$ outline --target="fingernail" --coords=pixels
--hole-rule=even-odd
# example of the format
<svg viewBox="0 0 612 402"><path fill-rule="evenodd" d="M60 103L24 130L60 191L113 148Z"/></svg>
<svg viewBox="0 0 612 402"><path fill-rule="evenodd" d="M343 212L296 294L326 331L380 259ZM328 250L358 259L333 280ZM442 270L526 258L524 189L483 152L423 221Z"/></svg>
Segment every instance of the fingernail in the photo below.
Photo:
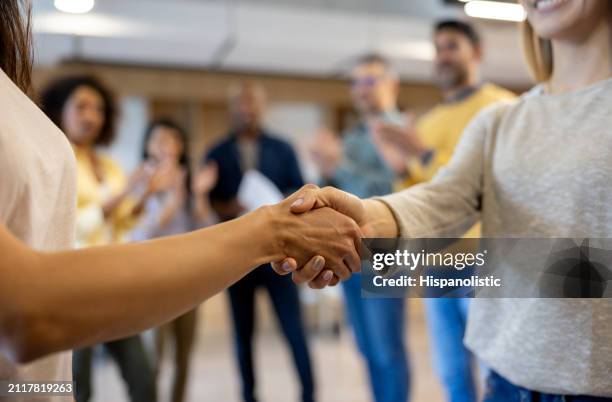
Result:
<svg viewBox="0 0 612 402"><path fill-rule="evenodd" d="M288 262L284 262L282 265L282 269L286 272L288 272L292 271L292 267L290 263Z"/></svg>
<svg viewBox="0 0 612 402"><path fill-rule="evenodd" d="M317 271L323 268L324 263L324 259L320 257L319 257L315 260L314 265L314 267Z"/></svg>
<svg viewBox="0 0 612 402"><path fill-rule="evenodd" d="M323 275L323 279L326 281L330 281L332 279L333 275L334 274L330 271L326 271Z"/></svg>
<svg viewBox="0 0 612 402"><path fill-rule="evenodd" d="M298 199L292 203L291 207L293 208L301 206L304 202L305 201L301 198Z"/></svg>

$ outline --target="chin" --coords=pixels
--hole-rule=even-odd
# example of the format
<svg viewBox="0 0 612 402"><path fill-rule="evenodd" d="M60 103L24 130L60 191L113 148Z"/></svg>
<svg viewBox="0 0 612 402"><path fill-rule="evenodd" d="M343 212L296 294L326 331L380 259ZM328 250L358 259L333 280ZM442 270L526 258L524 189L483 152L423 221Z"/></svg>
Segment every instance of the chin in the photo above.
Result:
<svg viewBox="0 0 612 402"><path fill-rule="evenodd" d="M598 19L605 15L606 1L564 0L523 0L528 12L529 21L539 36L545 39L574 39L593 28L596 24Z"/></svg>

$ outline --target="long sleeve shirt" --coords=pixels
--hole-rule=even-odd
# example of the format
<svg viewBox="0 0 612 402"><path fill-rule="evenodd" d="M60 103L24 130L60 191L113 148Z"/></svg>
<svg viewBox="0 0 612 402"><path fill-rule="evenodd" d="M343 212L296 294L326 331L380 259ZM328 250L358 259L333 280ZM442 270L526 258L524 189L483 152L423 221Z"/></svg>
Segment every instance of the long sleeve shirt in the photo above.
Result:
<svg viewBox="0 0 612 402"><path fill-rule="evenodd" d="M545 96L539 88L515 102L504 103L484 111L466 129L450 162L438 172L431 181L383 198L393 211L403 237L460 237L480 218L484 237L612 238L612 113L612 79L573 93ZM545 393L612 397L612 299L475 299L469 315L466 343L484 363L516 385ZM513 266L506 264L502 269L513 270Z"/></svg>

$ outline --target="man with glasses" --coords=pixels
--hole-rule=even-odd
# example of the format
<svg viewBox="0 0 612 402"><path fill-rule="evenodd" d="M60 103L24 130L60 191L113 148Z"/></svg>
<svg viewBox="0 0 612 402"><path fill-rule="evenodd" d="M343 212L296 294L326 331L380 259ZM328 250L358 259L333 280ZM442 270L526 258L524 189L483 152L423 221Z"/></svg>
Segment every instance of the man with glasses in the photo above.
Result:
<svg viewBox="0 0 612 402"><path fill-rule="evenodd" d="M397 111L398 79L385 59L377 55L370 55L361 59L353 71L351 92L354 104L359 116L359 122L340 138L327 129L319 133L311 151L326 184L332 185L363 198L384 195L392 192L394 183L400 173L405 170L405 161L393 162L394 149L379 141L372 134L373 128L380 123L402 124L403 116ZM406 349L404 340L405 310L403 299L369 299L361 297L361 276L357 274L343 284L347 311L359 349L367 363L373 395L376 402L406 402L409 396L410 380Z"/></svg>

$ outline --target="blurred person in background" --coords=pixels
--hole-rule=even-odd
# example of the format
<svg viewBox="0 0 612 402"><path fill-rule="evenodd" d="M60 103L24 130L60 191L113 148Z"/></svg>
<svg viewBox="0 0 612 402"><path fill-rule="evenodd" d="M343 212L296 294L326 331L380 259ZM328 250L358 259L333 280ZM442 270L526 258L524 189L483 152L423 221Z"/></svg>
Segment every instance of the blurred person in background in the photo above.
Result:
<svg viewBox="0 0 612 402"><path fill-rule="evenodd" d="M321 172L325 184L332 185L362 198L390 194L393 190L394 182L406 170L405 162L395 150L374 138L373 127L382 122L400 124L404 117L397 111L397 99L399 87L398 78L387 60L377 55L368 55L360 60L352 74L352 98L359 117L359 123L343 135L343 140L325 128L317 135L311 148L312 155ZM348 315L358 347L367 364L373 397L376 402L404 402L409 399L410 389L409 367L405 341L405 302L401 299L367 299L361 297L361 275L353 275L343 286ZM392 154L389 163L383 154Z"/></svg>
<svg viewBox="0 0 612 402"><path fill-rule="evenodd" d="M65 133L72 145L76 157L77 169L77 224L76 239L78 247L89 247L105 245L124 241L128 232L137 222L138 213L149 194L156 190L148 186L161 180L150 180L152 172L143 165L128 179L119 165L100 151L100 147L111 145L115 136L115 124L117 113L115 101L109 90L95 78L90 76L69 76L51 83L43 92L41 98L42 108L52 121ZM155 388L152 367L139 334L128 338L106 343L103 345L119 366L121 374L127 386L131 400L135 402L155 401ZM92 399L91 370L94 349L86 348L73 352L73 371L78 402L85 402Z"/></svg>
<svg viewBox="0 0 612 402"><path fill-rule="evenodd" d="M188 137L183 128L170 119L160 119L152 122L146 130L143 143L143 161L151 169L157 172L153 178L157 182L149 186L155 190L146 200L139 222L129 238L134 241L144 241L156 238L184 233L216 223L215 216L209 204L208 194L217 181L217 169L214 163L205 165L192 176L188 159ZM174 378L171 394L171 402L184 402L187 382L189 375L189 362L196 331L197 309L194 309L158 329L156 333L157 359L156 374L163 360L167 335L171 335L174 346Z"/></svg>
<svg viewBox="0 0 612 402"><path fill-rule="evenodd" d="M237 197L244 173L254 170L260 172L285 195L303 186L303 181L296 155L290 144L278 138L261 126L266 102L264 89L256 83L246 82L230 90L229 106L233 128L225 140L213 147L205 158L206 162L215 162L218 167L218 181L210 193L211 204L222 220L233 219L246 212ZM267 263L258 268L230 287L229 293L234 329L237 356L242 382L242 397L245 402L257 401L256 382L253 361L253 340L255 328L255 295L258 288L264 287L268 292L283 334L288 341L302 386L301 401L306 402L314 401L315 388L310 356L303 324L298 289L291 279L277 276Z"/></svg>
<svg viewBox="0 0 612 402"><path fill-rule="evenodd" d="M516 96L508 91L492 84L482 82L481 73L482 52L481 39L478 33L470 24L455 20L443 20L434 26L434 42L436 53L434 64L434 81L442 92L443 101L416 122L409 114L404 125L378 124L375 130L377 137L389 146L402 151L407 165L407 178L404 183L406 187L431 180L440 168L448 163L466 127L481 110L495 102L512 99ZM449 402L475 402L477 398L477 386L473 373L472 355L463 344L469 304L469 298L425 298L424 302L431 343L434 367L444 387ZM476 224L465 237L480 237L480 227Z"/></svg>

